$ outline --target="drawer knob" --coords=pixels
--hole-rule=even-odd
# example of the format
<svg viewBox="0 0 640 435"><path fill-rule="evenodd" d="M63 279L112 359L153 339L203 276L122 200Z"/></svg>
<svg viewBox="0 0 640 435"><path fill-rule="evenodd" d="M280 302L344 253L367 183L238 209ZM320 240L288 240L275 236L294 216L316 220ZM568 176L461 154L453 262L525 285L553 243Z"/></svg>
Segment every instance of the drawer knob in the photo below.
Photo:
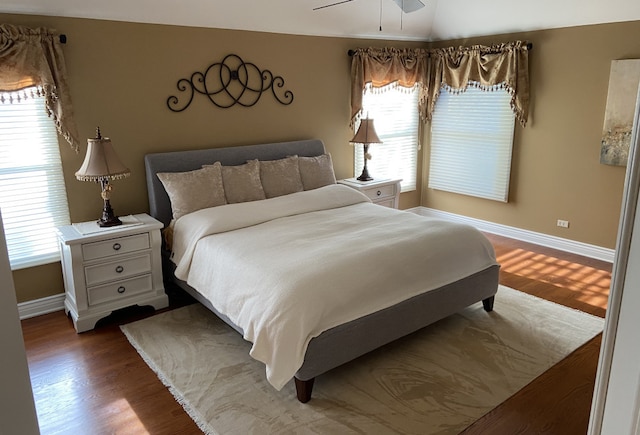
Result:
<svg viewBox="0 0 640 435"><path fill-rule="evenodd" d="M114 243L113 245L113 249L116 251L120 250L121 248L121 244L117 243Z"/></svg>
<svg viewBox="0 0 640 435"><path fill-rule="evenodd" d="M376 194L378 195L376 196L381 196L382 193L379 189Z"/></svg>
<svg viewBox="0 0 640 435"><path fill-rule="evenodd" d="M124 269L123 266L120 265L116 267L115 271L118 273L122 273Z"/></svg>
<svg viewBox="0 0 640 435"><path fill-rule="evenodd" d="M118 293L123 294L126 290L127 289L123 286L119 286L117 290Z"/></svg>

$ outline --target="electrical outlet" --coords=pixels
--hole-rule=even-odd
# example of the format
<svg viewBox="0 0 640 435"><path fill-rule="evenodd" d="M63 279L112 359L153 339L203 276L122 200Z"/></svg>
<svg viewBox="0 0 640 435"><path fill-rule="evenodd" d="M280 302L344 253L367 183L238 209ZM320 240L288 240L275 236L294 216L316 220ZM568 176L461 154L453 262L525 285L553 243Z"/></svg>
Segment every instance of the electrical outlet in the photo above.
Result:
<svg viewBox="0 0 640 435"><path fill-rule="evenodd" d="M558 219L557 222L557 226L560 227L565 228L569 228L569 221L565 220Z"/></svg>

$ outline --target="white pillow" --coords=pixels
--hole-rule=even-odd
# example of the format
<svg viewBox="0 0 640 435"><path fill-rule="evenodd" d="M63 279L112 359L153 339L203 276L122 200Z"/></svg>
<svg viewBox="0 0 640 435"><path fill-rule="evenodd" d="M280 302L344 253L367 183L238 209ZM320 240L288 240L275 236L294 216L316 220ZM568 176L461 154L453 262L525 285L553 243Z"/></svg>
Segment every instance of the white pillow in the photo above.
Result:
<svg viewBox="0 0 640 435"><path fill-rule="evenodd" d="M246 164L235 166L222 166L222 178L224 186L224 192L228 204L260 200L266 198L262 185L260 177L260 165L258 160L249 160Z"/></svg>
<svg viewBox="0 0 640 435"><path fill-rule="evenodd" d="M298 156L290 156L282 159L269 161L260 161L260 176L263 189L267 198L275 197L302 191L304 190L300 174L298 162Z"/></svg>
<svg viewBox="0 0 640 435"><path fill-rule="evenodd" d="M304 190L310 190L336 183L336 181L330 153L313 157L298 157L298 161L301 179L303 184Z"/></svg>
<svg viewBox="0 0 640 435"><path fill-rule="evenodd" d="M173 219L176 220L186 214L205 208L223 205L227 203L225 196L220 162L215 162L217 163L198 170L183 172L156 173L162 183L170 199L172 209Z"/></svg>

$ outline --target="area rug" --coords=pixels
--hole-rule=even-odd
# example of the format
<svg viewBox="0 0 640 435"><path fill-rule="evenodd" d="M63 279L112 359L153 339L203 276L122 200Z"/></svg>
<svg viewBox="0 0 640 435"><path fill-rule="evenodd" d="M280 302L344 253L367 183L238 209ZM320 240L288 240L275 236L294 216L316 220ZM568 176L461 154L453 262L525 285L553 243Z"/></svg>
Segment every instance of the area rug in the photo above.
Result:
<svg viewBox="0 0 640 435"><path fill-rule="evenodd" d="M602 331L603 319L574 310L501 286L496 297L494 311L486 314L481 303L316 378L312 399L305 405L297 401L293 382L278 392L265 380L265 366L248 356L250 345L240 335L199 304L190 305L122 326L125 335L200 428L209 434L456 434L512 395L581 345Z"/></svg>

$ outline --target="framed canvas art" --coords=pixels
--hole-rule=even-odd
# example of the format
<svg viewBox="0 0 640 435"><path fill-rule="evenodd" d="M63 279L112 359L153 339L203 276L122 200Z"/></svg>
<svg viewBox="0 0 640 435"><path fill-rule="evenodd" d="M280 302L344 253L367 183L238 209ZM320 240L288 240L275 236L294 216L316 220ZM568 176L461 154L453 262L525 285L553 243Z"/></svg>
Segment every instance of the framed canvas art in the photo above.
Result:
<svg viewBox="0 0 640 435"><path fill-rule="evenodd" d="M600 163L609 165L626 166L627 163L637 96L640 82L640 59L633 59L629 60L613 60L611 66L607 100L601 144Z"/></svg>

